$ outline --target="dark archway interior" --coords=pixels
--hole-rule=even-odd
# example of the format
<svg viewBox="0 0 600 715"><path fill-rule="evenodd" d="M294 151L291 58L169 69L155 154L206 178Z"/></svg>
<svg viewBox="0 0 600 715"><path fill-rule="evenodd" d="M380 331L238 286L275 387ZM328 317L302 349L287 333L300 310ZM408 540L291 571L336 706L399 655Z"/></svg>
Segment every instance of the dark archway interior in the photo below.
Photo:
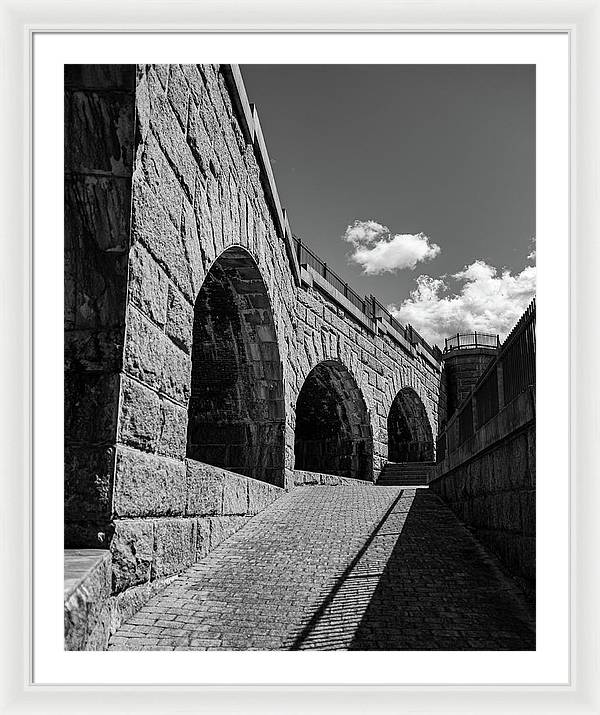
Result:
<svg viewBox="0 0 600 715"><path fill-rule="evenodd" d="M388 460L394 462L412 462L433 461L434 456L433 437L429 420L424 405L415 391L410 388L403 388L397 395L392 404L387 420L388 434Z"/></svg>
<svg viewBox="0 0 600 715"><path fill-rule="evenodd" d="M191 395L188 412L187 457L218 466L244 475L279 485L284 483L285 429L283 376L273 317L265 284L253 259L243 249L231 248L222 254L210 270L196 300L193 331Z"/></svg>
<svg viewBox="0 0 600 715"><path fill-rule="evenodd" d="M372 479L373 442L368 413L362 394L350 373L340 364L334 361L327 361L316 366L308 375L298 397L296 406L295 465L296 469L367 480Z"/></svg>

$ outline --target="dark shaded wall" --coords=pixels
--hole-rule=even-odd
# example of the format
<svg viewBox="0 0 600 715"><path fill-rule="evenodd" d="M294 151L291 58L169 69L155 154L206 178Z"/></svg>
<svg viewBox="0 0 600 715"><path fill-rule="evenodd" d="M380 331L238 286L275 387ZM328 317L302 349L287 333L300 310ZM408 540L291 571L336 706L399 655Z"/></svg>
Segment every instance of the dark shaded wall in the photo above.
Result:
<svg viewBox="0 0 600 715"><path fill-rule="evenodd" d="M107 545L111 507L120 378L123 357L131 204L131 187L134 135L135 72L134 66L111 65L65 66L65 328L65 545L97 547Z"/></svg>
<svg viewBox="0 0 600 715"><path fill-rule="evenodd" d="M441 495L462 520L473 527L479 539L498 555L508 569L531 592L535 592L535 576L536 466L535 459L536 307L534 298L472 389L438 435L437 466L430 487Z"/></svg>
<svg viewBox="0 0 600 715"><path fill-rule="evenodd" d="M440 424L446 423L454 413L459 405L466 399L489 364L496 356L497 350L493 348L478 347L453 350L443 355L442 382L444 383L445 403L440 402L440 408L444 407L444 412L440 414Z"/></svg>
<svg viewBox="0 0 600 715"><path fill-rule="evenodd" d="M517 397L437 465L436 476L429 486L445 500L462 521L472 526L478 539L496 553L513 575L517 577L531 590L535 590L535 544L536 500L535 391L528 390Z"/></svg>

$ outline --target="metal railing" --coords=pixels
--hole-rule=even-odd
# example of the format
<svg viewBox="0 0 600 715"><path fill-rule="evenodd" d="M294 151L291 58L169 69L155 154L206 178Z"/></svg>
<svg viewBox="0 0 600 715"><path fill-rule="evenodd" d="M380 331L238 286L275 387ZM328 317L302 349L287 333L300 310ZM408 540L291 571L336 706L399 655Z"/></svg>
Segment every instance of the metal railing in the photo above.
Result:
<svg viewBox="0 0 600 715"><path fill-rule="evenodd" d="M369 309L368 301L353 290L348 283L344 281L323 261L309 248L296 237L294 239L299 265L307 264L327 281L356 307L368 317L372 319L372 314Z"/></svg>
<svg viewBox="0 0 600 715"><path fill-rule="evenodd" d="M454 451L467 439L497 414L503 407L511 402L522 393L535 386L536 376L536 347L535 338L536 304L534 299L528 307L504 342L499 348L497 354L480 377L471 393L463 402L438 435L438 446L443 445L441 453L445 455ZM438 450L438 459L443 459L440 455Z"/></svg>
<svg viewBox="0 0 600 715"><path fill-rule="evenodd" d="M369 321L374 322L379 318L389 325L403 338L411 345L420 344L437 362L441 360L442 353L438 347L429 345L421 335L410 325L403 326L389 311L386 307L373 296L363 297L354 291L347 282L342 280L338 274L334 271L297 237L293 237L297 257L300 265L307 265L320 275L367 317Z"/></svg>
<svg viewBox="0 0 600 715"><path fill-rule="evenodd" d="M476 332L469 333L458 333L454 336L445 339L444 353L448 352L452 350L481 347L500 348L500 342L499 335L495 334Z"/></svg>
<svg viewBox="0 0 600 715"><path fill-rule="evenodd" d="M535 299L507 338L503 346L503 382L504 402L507 403L530 386L535 386L536 376L535 356L536 352L535 325Z"/></svg>

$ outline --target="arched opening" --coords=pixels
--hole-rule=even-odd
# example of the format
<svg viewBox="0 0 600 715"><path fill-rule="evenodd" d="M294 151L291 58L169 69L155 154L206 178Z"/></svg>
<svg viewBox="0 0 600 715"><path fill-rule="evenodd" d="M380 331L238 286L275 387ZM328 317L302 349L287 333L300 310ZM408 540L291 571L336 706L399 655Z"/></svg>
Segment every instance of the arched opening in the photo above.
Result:
<svg viewBox="0 0 600 715"><path fill-rule="evenodd" d="M416 392L410 388L403 388L396 396L391 406L387 421L388 435L388 460L394 462L414 462L433 461L434 453L432 432L429 420L423 403Z"/></svg>
<svg viewBox="0 0 600 715"><path fill-rule="evenodd" d="M353 377L344 366L335 361L325 361L316 366L308 375L300 392L296 403L295 464L296 469L367 480L373 479L373 441L368 412L360 390Z"/></svg>
<svg viewBox="0 0 600 715"><path fill-rule="evenodd" d="M249 254L236 246L223 252L210 270L196 299L193 330L191 395L188 412L187 457L278 485L284 485L285 430L283 374L272 311L267 291L257 266Z"/></svg>

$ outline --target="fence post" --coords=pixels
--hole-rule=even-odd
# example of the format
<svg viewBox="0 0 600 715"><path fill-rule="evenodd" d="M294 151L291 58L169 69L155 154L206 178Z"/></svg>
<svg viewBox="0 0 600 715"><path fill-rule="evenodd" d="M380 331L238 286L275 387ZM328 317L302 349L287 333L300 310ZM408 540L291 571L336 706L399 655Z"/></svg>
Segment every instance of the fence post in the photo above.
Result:
<svg viewBox="0 0 600 715"><path fill-rule="evenodd" d="M502 360L497 360L497 379L498 401L498 410L500 411L504 406L504 391L503 368L503 364Z"/></svg>
<svg viewBox="0 0 600 715"><path fill-rule="evenodd" d="M472 421L473 427L473 433L474 435L478 428L477 405L477 397L474 391L471 396Z"/></svg>

